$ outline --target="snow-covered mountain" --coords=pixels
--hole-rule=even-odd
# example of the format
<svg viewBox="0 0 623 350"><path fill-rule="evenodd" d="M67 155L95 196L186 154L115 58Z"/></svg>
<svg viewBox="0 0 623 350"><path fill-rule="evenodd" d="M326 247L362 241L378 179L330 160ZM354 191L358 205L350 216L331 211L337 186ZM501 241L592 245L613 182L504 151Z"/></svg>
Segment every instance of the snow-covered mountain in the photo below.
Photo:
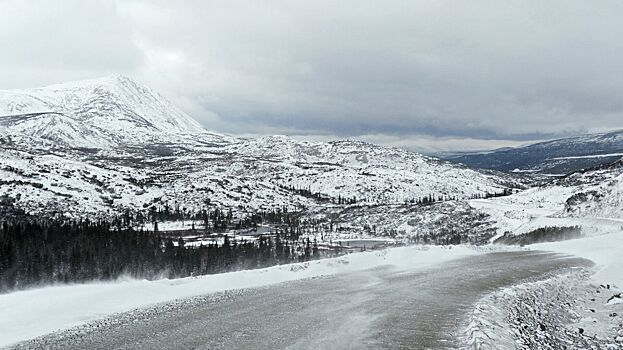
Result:
<svg viewBox="0 0 623 350"><path fill-rule="evenodd" d="M623 219L623 159L616 162L580 172L572 174L558 181L554 184L570 187L576 187L577 189L574 194L567 199L565 203L565 210L568 215L577 216L603 218L610 218Z"/></svg>
<svg viewBox="0 0 623 350"><path fill-rule="evenodd" d="M472 207L490 216L494 222L499 234L507 232L514 234L521 234L545 227L560 227L579 226L589 235L607 232L620 231L623 226L623 159L613 163L573 173L557 179L541 186L535 187L510 196L483 200L473 200L469 202Z"/></svg>
<svg viewBox="0 0 623 350"><path fill-rule="evenodd" d="M603 164L609 164L623 156L623 130L604 133L592 134L537 143L523 147L513 148L507 148L486 152L468 153L449 155L443 158L470 166L505 171L516 171L533 172L545 174L558 174L562 175L583 169L591 168Z"/></svg>
<svg viewBox="0 0 623 350"><path fill-rule="evenodd" d="M402 203L425 197L440 200L469 198L502 192L505 188L523 186L519 177L488 171L479 171L403 150L354 141L339 141L327 143L300 142L283 136L275 136L252 139L231 137L207 132L200 125L156 93L124 77L111 77L37 89L4 91L0 93L0 123L5 131L0 138L0 195L33 212L58 211L78 215L111 214L127 209L146 210L152 206L167 203L196 211L210 204L250 210L287 207L296 208L331 205L347 200L366 205Z"/></svg>
<svg viewBox="0 0 623 350"><path fill-rule="evenodd" d="M21 90L0 90L0 127L4 134L20 136L26 135L44 139L59 144L76 147L110 147L123 143L141 141L154 135L180 133L200 133L205 130L198 123L154 91L124 76L112 76L103 78L55 85L41 88Z"/></svg>

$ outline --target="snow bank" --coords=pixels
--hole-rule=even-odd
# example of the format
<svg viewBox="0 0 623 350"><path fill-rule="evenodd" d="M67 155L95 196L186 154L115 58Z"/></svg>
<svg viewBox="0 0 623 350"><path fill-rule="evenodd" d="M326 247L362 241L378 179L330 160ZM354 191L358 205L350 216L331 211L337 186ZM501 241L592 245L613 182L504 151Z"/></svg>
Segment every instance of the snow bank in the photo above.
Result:
<svg viewBox="0 0 623 350"><path fill-rule="evenodd" d="M447 248L441 247L401 247L378 251L358 253L336 258L296 264L277 266L269 268L171 280L148 281L142 280L130 280L114 282L56 286L23 291L0 296L0 347L46 334L80 325L109 315L159 303L233 289L250 288L299 279L359 271L380 266L392 266L396 269L405 270L417 269L466 256L478 254L479 250L464 246Z"/></svg>
<svg viewBox="0 0 623 350"><path fill-rule="evenodd" d="M619 257L623 256L623 219L608 217L579 217L561 216L565 200L573 192L570 188L553 187L545 189L534 189L526 191L517 195L487 200L473 200L469 202L471 206L489 214L496 223L499 235L509 231L515 234L523 234L542 227L551 226L563 227L568 226L580 226L584 235L589 236L581 239L530 245L530 249L547 250L581 257L594 261L598 270L594 277L595 281L617 285L623 288L623 260Z"/></svg>
<svg viewBox="0 0 623 350"><path fill-rule="evenodd" d="M619 335L623 335L623 329L619 326L623 320L621 313L623 308L604 303L609 294L604 288L597 289L585 282L590 278L590 273L583 269L571 269L565 274L553 276L547 279L524 283L504 288L485 297L479 301L469 319L465 339L470 349L555 349L564 348L564 344L573 344L572 349L621 349Z"/></svg>
<svg viewBox="0 0 623 350"><path fill-rule="evenodd" d="M593 261L596 265L597 271L593 277L593 279L601 284L608 284L615 285L619 288L623 288L623 231L620 231L579 239L557 242L535 244L530 246L533 249L553 251L585 258Z"/></svg>

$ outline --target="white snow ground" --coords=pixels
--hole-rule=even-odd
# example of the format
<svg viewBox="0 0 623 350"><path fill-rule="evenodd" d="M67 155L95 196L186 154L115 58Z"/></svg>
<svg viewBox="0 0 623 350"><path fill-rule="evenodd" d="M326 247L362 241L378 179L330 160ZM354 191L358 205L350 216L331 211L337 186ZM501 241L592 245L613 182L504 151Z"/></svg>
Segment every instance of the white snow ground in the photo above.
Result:
<svg viewBox="0 0 623 350"><path fill-rule="evenodd" d="M473 207L488 214L495 223L499 235L509 232L516 235L525 233L547 226L556 226L561 227L578 226L582 228L582 233L585 237L580 239L530 245L530 249L548 250L582 257L593 261L597 266L597 272L592 279L599 283L613 284L623 288L623 222L622 214L623 204L621 193L623 189L623 171L619 162L610 166L585 172L579 172L545 186L533 188L510 196L484 200L472 200L468 203Z"/></svg>
<svg viewBox="0 0 623 350"><path fill-rule="evenodd" d="M593 348L623 349L622 308L619 304L623 302L620 298L607 301L611 296L621 292L623 288L623 230L613 228L610 220L604 220L599 234L580 239L534 244L527 249L551 251L585 258L595 262L594 273L584 275L580 272L571 273L542 281L522 284L501 290L486 296L476 304L473 312L469 317L466 333L467 341L473 349L503 348L532 349L533 337L540 337L548 341L548 346L541 344L539 348L552 349L562 342L573 344L569 349ZM590 220L591 225L598 226L598 221ZM538 328L543 324L547 325L544 331ZM578 333L578 329L583 329L583 336Z"/></svg>
<svg viewBox="0 0 623 350"><path fill-rule="evenodd" d="M438 247L410 246L371 252L356 253L337 258L252 270L171 280L146 281L142 280L125 280L114 282L53 286L0 295L0 347L54 332L67 329L117 313L168 301L228 290L257 287L300 279L357 271L387 265L406 270L418 269L447 261L481 253L488 248L474 248L465 246L453 247Z"/></svg>
<svg viewBox="0 0 623 350"><path fill-rule="evenodd" d="M623 284L623 223L621 219L621 193L623 182L620 166L616 164L610 167L572 175L560 181L541 187L531 189L509 197L470 201L471 206L488 214L496 224L499 235L506 233L521 234L546 226L580 226L585 237L578 239L529 245L529 249L552 251L585 258L595 262L594 273L587 277L580 273L572 273L536 283L528 283L505 289L487 296L477 304L467 327L468 339L475 349L493 346L524 349L533 348L536 338L541 339L538 348L555 349L562 343L572 344L572 349L591 348L622 349L623 337L621 298L608 299L621 291Z"/></svg>
<svg viewBox="0 0 623 350"><path fill-rule="evenodd" d="M579 239L547 243L542 243L531 245L531 249L548 250L581 257L591 260L596 264L596 272L592 277L593 281L599 284L608 284L616 286L620 289L623 288L623 232L620 228L619 230L611 233Z"/></svg>

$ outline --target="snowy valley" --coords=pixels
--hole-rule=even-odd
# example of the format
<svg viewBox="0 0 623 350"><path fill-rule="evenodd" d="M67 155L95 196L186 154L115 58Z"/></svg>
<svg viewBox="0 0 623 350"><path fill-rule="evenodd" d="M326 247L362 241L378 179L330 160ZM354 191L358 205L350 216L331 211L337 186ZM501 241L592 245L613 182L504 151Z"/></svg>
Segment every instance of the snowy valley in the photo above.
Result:
<svg viewBox="0 0 623 350"><path fill-rule="evenodd" d="M135 308L159 307L175 300L219 292L226 298L247 298L231 290L251 289L290 281L317 278L388 268L398 276L471 257L480 269L474 275L483 275L491 267L486 254L516 254L518 260L527 258L515 282L500 280L472 295L477 309L465 322L466 342L476 346L492 346L491 339L523 349L531 346L520 327L529 325L534 336L571 342L591 336L581 345L623 347L621 296L623 268L619 258L623 252L623 164L620 160L548 180L528 174L477 169L400 149L351 140L324 142L297 141L285 136L244 138L210 132L151 89L121 75L34 89L0 91L0 220L32 223L42 219L52 220L40 226L45 237L57 227L66 231L79 230L82 244L89 241L89 225L105 223L105 229L165 237L156 241L140 236L155 247L152 252L140 252L169 263L190 250L179 275L127 273L121 270L97 270L94 274L68 269L50 272L48 283L76 282L85 283L30 289L38 284L14 279L0 296L0 305L16 322L0 317L0 347L73 327L73 333L60 333L39 343L21 343L21 347L47 346L99 328L98 320L116 313L131 312L147 317ZM527 317L525 306L538 309L539 315L557 312L557 305L541 303L539 308L524 301L563 286L578 290L577 294L558 295L559 300L579 296L592 301L591 312L570 304L564 316L508 324L509 317ZM494 243L502 237L531 234L550 227L580 229L579 239L546 243L547 237L527 247L509 247ZM30 328L33 314L26 314L21 307L45 296L52 300L41 322ZM531 265L530 259L536 250L560 252L560 265L551 270L544 257L542 265ZM253 255L258 248L257 263L245 264L229 256L209 261L211 254L230 254L230 238L233 251ZM59 308L72 303L79 294L84 308L55 318ZM9 258L15 246L2 244L0 266L17 263ZM54 253L21 252L26 256L54 259ZM354 285L379 287L356 276ZM23 263L33 275L49 273ZM527 273L535 269L544 272L530 281ZM562 254L589 259L585 261L565 260ZM508 271L513 271L512 260L502 259ZM101 304L88 306L92 298L102 298ZM205 265L215 261L220 265L216 270ZM490 308L491 300L500 301L497 309ZM5 237L15 233L5 224ZM402 246L365 252L375 247ZM143 261L138 263L135 271L144 271ZM365 323L377 321L357 314ZM494 335L495 326L507 333ZM555 272L567 268L564 278ZM92 282L92 275L105 281ZM586 333L577 333L578 323ZM521 305L512 298L520 295ZM373 275L380 281L389 277Z"/></svg>

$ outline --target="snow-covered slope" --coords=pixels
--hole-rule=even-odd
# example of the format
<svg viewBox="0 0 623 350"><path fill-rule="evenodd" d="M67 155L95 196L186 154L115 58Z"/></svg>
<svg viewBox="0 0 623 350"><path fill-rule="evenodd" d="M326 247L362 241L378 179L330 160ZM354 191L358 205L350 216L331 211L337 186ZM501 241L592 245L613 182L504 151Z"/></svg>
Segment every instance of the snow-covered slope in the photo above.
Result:
<svg viewBox="0 0 623 350"><path fill-rule="evenodd" d="M356 159L364 150L343 145L334 150L335 145L327 144L306 145L301 152L310 153L320 150L324 151L308 158L288 152L289 147L297 148L302 145L290 139L281 140L286 144L275 144L274 148L281 150L279 157L263 156L257 150L258 144L267 140L243 140L238 143L211 144L203 147L195 138L195 144L154 144L143 147L114 150L74 150L60 149L25 151L20 145L8 144L0 145L0 196L5 195L16 199L19 205L37 212L53 210L79 214L117 212L126 208L141 209L156 203L177 203L190 210L199 210L208 204L253 209L290 207L299 208L320 205L333 205L338 198L355 198L358 204L378 204L399 203L431 195L436 198L449 197L464 199L501 191L508 185L520 185L512 179L463 168L406 152L369 145L364 146L379 153L366 161ZM322 196L322 201L296 191L302 188Z"/></svg>
<svg viewBox="0 0 623 350"><path fill-rule="evenodd" d="M495 220L500 233L509 232L515 234L522 234L541 227L550 226L580 226L584 228L585 233L593 234L617 231L623 227L623 159L610 164L573 173L544 185L527 190L507 197L484 200L476 200L470 201L470 205L490 215Z"/></svg>
<svg viewBox="0 0 623 350"><path fill-rule="evenodd" d="M623 219L623 159L619 161L603 166L585 171L572 174L556 182L556 184L564 186L575 186L578 190L570 197L565 201L565 210L569 215L595 217L602 217Z"/></svg>
<svg viewBox="0 0 623 350"><path fill-rule="evenodd" d="M276 180L283 185L310 189L314 192L374 202L389 203L400 203L432 194L439 198L468 198L479 194L500 192L504 187L517 185L515 178L502 176L498 173L478 171L399 149L384 147L358 141L337 141L326 143L298 142L286 137L273 136L247 140L230 146L231 152L245 155L258 160L276 162L292 170L277 175Z"/></svg>
<svg viewBox="0 0 623 350"><path fill-rule="evenodd" d="M126 208L141 210L166 202L196 211L210 204L252 210L287 207L296 208L352 202L369 205L374 204L402 203L425 197L439 200L452 198L465 199L500 192L509 187L523 186L517 177L488 171L478 171L407 151L353 141L339 141L327 143L300 142L283 136L273 136L254 139L238 138L207 132L187 115L177 109L156 93L124 77L110 77L29 90L0 91L0 126L4 131L0 138L0 196L9 196L18 205L35 212L58 211L77 215L115 213Z"/></svg>
<svg viewBox="0 0 623 350"><path fill-rule="evenodd" d="M112 76L103 78L56 85L41 88L22 90L0 90L0 127L5 134L21 136L26 135L43 138L64 145L76 147L109 147L122 143L132 143L144 140L155 134L190 133L199 133L205 131L199 124L154 91L137 83L129 78L121 76Z"/></svg>

